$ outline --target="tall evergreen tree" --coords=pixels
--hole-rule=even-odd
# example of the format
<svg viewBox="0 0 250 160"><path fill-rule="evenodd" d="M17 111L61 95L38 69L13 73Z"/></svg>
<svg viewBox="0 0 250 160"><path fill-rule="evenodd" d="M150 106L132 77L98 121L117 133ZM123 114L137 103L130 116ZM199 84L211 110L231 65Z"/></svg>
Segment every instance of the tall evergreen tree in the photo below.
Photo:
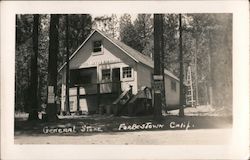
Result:
<svg viewBox="0 0 250 160"><path fill-rule="evenodd" d="M162 74L163 68L161 61L161 58L163 54L163 15L161 14L154 14L154 75L161 76L163 77L163 72ZM154 80L155 85L154 92L154 115L156 119L157 119L161 118L162 114L162 102L161 89L156 87L156 84L163 86L164 82L163 79L159 81L158 80Z"/></svg>
<svg viewBox="0 0 250 160"><path fill-rule="evenodd" d="M152 57L152 51L151 46L152 48L152 43L150 43L150 40L152 40L153 30L153 20L151 16L153 16L150 14L138 14L137 18L136 18L134 23L134 27L136 31L136 35L133 36L139 41L139 45L137 46L137 50L142 53L151 57Z"/></svg>
<svg viewBox="0 0 250 160"><path fill-rule="evenodd" d="M39 100L39 105L40 105L42 110L44 110L46 107L47 101L47 84L48 66L48 61L49 43L49 33L50 15L48 14L41 14L40 17L39 43L38 60L38 74L39 84L38 90Z"/></svg>
<svg viewBox="0 0 250 160"><path fill-rule="evenodd" d="M49 38L50 36L49 45L49 51L48 70L48 102L46 110L48 116L48 120L51 121L57 120L57 106L56 102L57 84L57 56L59 52L59 48L58 31L59 19L59 15L55 14L53 14L51 15L50 26L50 33Z"/></svg>
<svg viewBox="0 0 250 160"><path fill-rule="evenodd" d="M184 116L184 110L185 100L184 87L184 83L183 66L183 60L182 43L182 16L183 15L179 14L179 52L180 50L179 57L180 73L179 78L180 76L180 92L179 99L180 99L179 101L180 103L179 116Z"/></svg>
<svg viewBox="0 0 250 160"><path fill-rule="evenodd" d="M178 14L165 14L164 17L163 27L164 31L163 35L164 37L164 41L165 47L164 45L165 54L164 63L165 68L172 72L177 76L179 76L179 67L178 60L179 58L177 53L179 52L179 48L178 44L179 42L178 35L179 25L178 18Z"/></svg>
<svg viewBox="0 0 250 160"><path fill-rule="evenodd" d="M38 87L38 69L37 65L38 49L38 32L39 20L39 16L40 15L36 14L32 16L34 17L33 31L33 38L32 36L33 42L33 51L31 57L31 70L30 87L30 97L31 104L29 112L29 120L38 120L38 97L37 93Z"/></svg>
<svg viewBox="0 0 250 160"><path fill-rule="evenodd" d="M116 14L111 14L110 16L108 15L101 16L97 17L95 17L93 24L93 26L94 28L102 31L108 35L113 38L118 38L118 20Z"/></svg>
<svg viewBox="0 0 250 160"><path fill-rule="evenodd" d="M33 15L29 14L25 15L19 15L16 15L16 42L15 73L15 111L28 112L29 112L30 101L29 98L30 98L28 89L30 85L30 63L31 53L33 52L32 41L32 31L34 19Z"/></svg>
<svg viewBox="0 0 250 160"><path fill-rule="evenodd" d="M69 35L69 52L72 54L80 45L83 42L90 32L92 28L91 16L87 14L69 14L68 17L69 21L68 19ZM64 28L66 27L66 24L65 23ZM66 32L65 35L66 37ZM66 23L66 20L65 21Z"/></svg>
<svg viewBox="0 0 250 160"><path fill-rule="evenodd" d="M132 23L131 19L131 15L129 14L125 14L120 17L120 38L122 42L123 42L134 49L137 50L138 46L140 46L140 43L137 36L134 35L136 35L136 31L134 25Z"/></svg>
<svg viewBox="0 0 250 160"><path fill-rule="evenodd" d="M69 61L69 17L70 16L66 15L66 88L65 97L66 95L65 101L66 111L67 113L65 114L70 115L70 108L69 93L70 82L69 80L70 76L69 73L70 75L69 64L70 66Z"/></svg>

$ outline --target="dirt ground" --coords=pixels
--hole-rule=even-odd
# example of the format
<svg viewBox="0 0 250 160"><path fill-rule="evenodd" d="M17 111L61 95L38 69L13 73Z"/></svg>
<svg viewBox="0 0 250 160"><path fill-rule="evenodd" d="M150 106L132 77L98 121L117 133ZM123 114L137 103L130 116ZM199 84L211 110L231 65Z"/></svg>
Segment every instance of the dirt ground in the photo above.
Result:
<svg viewBox="0 0 250 160"><path fill-rule="evenodd" d="M15 144L113 144L136 145L156 145L158 144L165 145L202 144L215 145L228 144L231 139L232 117L212 114L215 111L210 108L201 106L202 107L190 108L185 108L185 117L177 117L178 113L174 111L169 112L162 118L160 122L154 120L153 116L131 117L122 116L118 117L104 115L102 116L98 115L84 116L72 116L68 117L66 116L60 117L59 121L50 123L39 121L41 122L28 122L21 117L15 116ZM121 131L117 130L123 122L127 126L135 124L141 125L146 123L163 124L164 128L154 129L148 129L129 131ZM54 128L65 128L71 127L75 126L77 133L55 134L44 134L43 129L47 127ZM101 132L79 132L80 128L85 125L99 127L104 131ZM184 127L180 126L171 127L171 124L184 124ZM190 123L190 129L186 126Z"/></svg>
<svg viewBox="0 0 250 160"><path fill-rule="evenodd" d="M181 130L149 131L127 132L119 132L105 133L91 134L83 136L60 136L56 135L50 136L31 136L23 135L15 136L15 144L104 144L137 145L143 144L146 145L159 145L157 144L166 145L180 145L187 144L216 145L229 144L231 137L231 129L201 129L197 130Z"/></svg>

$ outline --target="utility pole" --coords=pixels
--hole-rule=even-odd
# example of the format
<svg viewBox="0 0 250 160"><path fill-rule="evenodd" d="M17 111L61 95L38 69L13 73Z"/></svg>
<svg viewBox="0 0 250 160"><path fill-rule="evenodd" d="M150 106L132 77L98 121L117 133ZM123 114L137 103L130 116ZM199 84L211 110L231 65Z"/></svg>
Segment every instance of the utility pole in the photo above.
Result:
<svg viewBox="0 0 250 160"><path fill-rule="evenodd" d="M179 48L180 52L179 56L180 72L180 94L179 98L180 103L179 114L180 117L184 116L184 110L185 102L184 87L183 82L184 78L183 73L183 60L182 45L182 16L183 15L179 14Z"/></svg>
<svg viewBox="0 0 250 160"><path fill-rule="evenodd" d="M66 15L66 102L65 100L66 104L65 102L66 106L66 114L69 115L70 115L70 110L69 95L69 24L68 15Z"/></svg>
<svg viewBox="0 0 250 160"><path fill-rule="evenodd" d="M163 49L163 15L161 14L154 14L154 78L153 76L154 82L154 116L156 119L160 119L162 115L162 98L161 94L164 84L163 86L164 82L162 71L162 65L161 61Z"/></svg>

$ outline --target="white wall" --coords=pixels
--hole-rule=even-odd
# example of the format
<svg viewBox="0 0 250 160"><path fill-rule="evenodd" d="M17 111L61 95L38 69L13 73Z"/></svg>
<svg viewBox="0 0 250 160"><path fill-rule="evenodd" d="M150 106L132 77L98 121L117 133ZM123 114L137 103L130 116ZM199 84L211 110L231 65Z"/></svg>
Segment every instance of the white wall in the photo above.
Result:
<svg viewBox="0 0 250 160"><path fill-rule="evenodd" d="M167 75L164 76L165 80L165 90L166 104L169 105L178 105L179 103L179 81L176 80ZM151 85L152 87L153 78L152 80L153 69L146 66L142 64L138 64L137 66L138 74L138 89L142 87L140 86L146 86L152 88ZM171 80L175 81L176 83L176 91L172 90L171 87Z"/></svg>
<svg viewBox="0 0 250 160"><path fill-rule="evenodd" d="M97 77L99 83L101 80L101 69L106 68L113 68L130 66L134 68L133 73L134 77L133 77L129 79L123 79L122 76L122 71L120 68L120 72L121 76L120 76L122 83L122 89L125 90L130 85L134 86L133 87L133 93L137 93L137 83L136 85L137 79L137 72L135 68L136 62L127 55L121 50L112 43L97 32L95 32L92 36L79 51L79 52L70 62L70 69L85 68L93 66L96 66L98 74ZM92 42L97 40L102 40L103 46L102 52L97 54L92 52Z"/></svg>
<svg viewBox="0 0 250 160"><path fill-rule="evenodd" d="M165 75L165 94L167 105L175 105L179 104L179 95L180 97L179 92L180 94L179 89L180 89L179 86L179 82L174 79L170 77ZM175 81L176 83L176 91L172 90L171 87L171 80Z"/></svg>
<svg viewBox="0 0 250 160"><path fill-rule="evenodd" d="M87 42L78 52L75 56L70 62L70 69L76 69L92 67L97 67L97 82L101 82L101 70L104 68L120 68L120 78L122 82L121 86L123 91L129 88L129 84L133 86L133 94L136 94L138 90L141 86L147 86L151 88L152 82L152 77L153 69L140 63L137 63L127 55L121 50L97 32L95 32L92 36ZM165 81L166 103L169 105L175 105L179 104L179 82L176 80L166 75L165 76ZM102 52L95 54L92 53L92 43L96 40L102 40L103 46ZM132 78L126 79L122 79L122 67L127 67L125 66L129 66L133 68L132 74L133 74ZM62 100L61 107L64 111L65 81L64 79L62 86ZM171 79L177 82L177 87L175 92L171 88ZM87 105L86 99L80 99L80 105L83 110L85 105ZM76 110L76 98L72 98L70 99L74 101L74 110ZM63 78L65 79L65 73ZM75 89L71 89L72 91ZM62 71L65 72L65 70ZM91 104L93 103L88 103Z"/></svg>
<svg viewBox="0 0 250 160"><path fill-rule="evenodd" d="M153 69L142 64L138 64L137 66L138 74L138 88L139 90L142 86L146 86L150 88L151 88L152 84L152 77Z"/></svg>
<svg viewBox="0 0 250 160"><path fill-rule="evenodd" d="M135 62L127 55L117 47L110 42L97 32L95 32L91 37L73 58L70 62L70 69L87 68L87 67L96 66L100 64L109 64L121 62L128 65L133 65ZM102 40L103 45L103 49L102 52L97 53L93 53L92 50L92 42L97 40Z"/></svg>
<svg viewBox="0 0 250 160"><path fill-rule="evenodd" d="M127 55L117 47L97 32L95 32L92 36L78 52L73 58L70 62L70 69L76 69L93 67L97 67L97 82L101 82L101 70L105 68L120 68L120 78L122 82L121 84L122 90L125 90L129 88L129 84L133 86L133 94L137 94L137 71L135 67L136 62ZM102 52L98 53L93 53L92 50L92 43L96 40L102 40L103 45ZM126 67L129 66L133 68L132 70L132 74L133 74L132 78L126 79L122 78L122 67ZM61 96L62 94L61 107L62 111L66 110L65 109L64 107L65 97L65 80L64 80L62 86L62 91ZM83 110L86 107L83 107L87 104L86 99L81 99L80 102L80 106ZM76 110L76 96L75 98L71 97L70 100L74 101L74 105L73 110ZM72 88L71 90L70 88L70 93L75 95L76 90ZM64 79L65 78L65 67L62 71L64 75ZM80 92L84 92L82 91L80 90Z"/></svg>

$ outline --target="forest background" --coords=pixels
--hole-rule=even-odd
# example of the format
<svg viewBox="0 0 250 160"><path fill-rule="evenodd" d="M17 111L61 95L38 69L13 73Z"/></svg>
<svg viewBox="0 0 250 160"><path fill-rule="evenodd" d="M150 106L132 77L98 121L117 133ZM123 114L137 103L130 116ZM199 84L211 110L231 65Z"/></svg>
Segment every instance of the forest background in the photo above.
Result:
<svg viewBox="0 0 250 160"><path fill-rule="evenodd" d="M71 55L87 37L93 29L99 29L106 33L107 35L120 40L131 47L152 58L154 57L153 29L153 14L131 14L94 16L89 14L75 14L68 15L68 23L66 23L66 15L56 15L57 21L51 14L42 14L38 15L26 14L23 15L16 15L16 46L15 69L15 111L28 112L32 105L32 94L31 90L32 82L32 58L37 59L37 76L38 84L36 93L37 95L37 103L39 112L46 107L47 96L48 72L49 46L55 46L54 42L50 41L51 37L50 28L53 23L58 33L58 41L57 70L66 60L67 45ZM195 91L195 96L200 106L209 104L218 109L224 108L228 114L232 114L232 14L222 14L182 14L182 29L184 64L184 77L186 77L187 67L189 64L192 69L193 84ZM177 76L179 76L179 27L178 14L164 14L163 32L164 40L164 55L163 63L165 68L171 71ZM36 25L38 28L38 45L37 49L38 53L34 54L34 43L33 32ZM57 94L60 98L60 88L61 78L58 74L57 79ZM67 44L66 31L68 27L68 42Z"/></svg>

